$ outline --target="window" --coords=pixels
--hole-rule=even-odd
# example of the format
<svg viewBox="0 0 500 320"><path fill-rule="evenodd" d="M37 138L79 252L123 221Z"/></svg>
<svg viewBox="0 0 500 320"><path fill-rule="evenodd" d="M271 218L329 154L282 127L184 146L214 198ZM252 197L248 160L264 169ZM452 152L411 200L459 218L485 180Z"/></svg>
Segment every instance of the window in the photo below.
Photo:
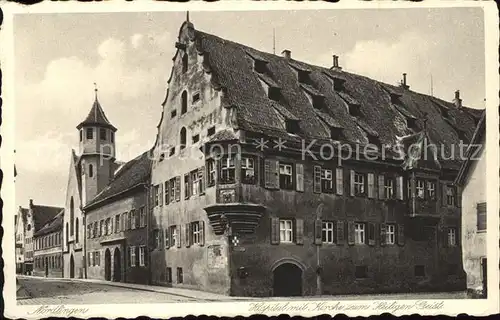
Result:
<svg viewBox="0 0 500 320"><path fill-rule="evenodd" d="M188 56L185 52L185 54L183 54L182 59L182 72L185 73L187 72L188 68Z"/></svg>
<svg viewBox="0 0 500 320"><path fill-rule="evenodd" d="M183 127L180 132L180 150L182 150L186 147L187 135L186 129L187 128Z"/></svg>
<svg viewBox="0 0 500 320"><path fill-rule="evenodd" d="M323 222L322 225L322 241L323 243L332 244L334 243L334 223L332 222Z"/></svg>
<svg viewBox="0 0 500 320"><path fill-rule="evenodd" d="M130 212L130 219L131 229L135 229L136 227L136 210L134 209L133 208Z"/></svg>
<svg viewBox="0 0 500 320"><path fill-rule="evenodd" d="M448 245L451 246L456 246L456 229L454 228L449 228L448 231Z"/></svg>
<svg viewBox="0 0 500 320"><path fill-rule="evenodd" d="M446 202L448 206L453 206L455 202L455 200L454 189L450 186L445 186L446 190Z"/></svg>
<svg viewBox="0 0 500 320"><path fill-rule="evenodd" d="M360 279L368 278L367 277L367 266L356 266L355 269L355 278Z"/></svg>
<svg viewBox="0 0 500 320"><path fill-rule="evenodd" d="M187 92L185 91L183 91L181 95L181 115L186 113L187 111Z"/></svg>
<svg viewBox="0 0 500 320"><path fill-rule="evenodd" d="M199 101L200 99L200 93L195 93L192 97L192 103L195 103Z"/></svg>
<svg viewBox="0 0 500 320"><path fill-rule="evenodd" d="M175 153L175 146L173 147L171 147L169 151L169 155L170 157L174 155Z"/></svg>
<svg viewBox="0 0 500 320"><path fill-rule="evenodd" d="M175 109L171 111L171 118L172 118L176 117L177 113L177 110Z"/></svg>
<svg viewBox="0 0 500 320"><path fill-rule="evenodd" d="M86 138L90 140L93 139L93 128L87 128L86 133Z"/></svg>
<svg viewBox="0 0 500 320"><path fill-rule="evenodd" d="M155 203L155 206L159 206L159 200L158 196L159 192L159 185L155 185L153 191L153 195Z"/></svg>
<svg viewBox="0 0 500 320"><path fill-rule="evenodd" d="M185 199L188 199L190 196L191 189L190 186L190 174L185 174L184 177L184 185Z"/></svg>
<svg viewBox="0 0 500 320"><path fill-rule="evenodd" d="M232 156L227 156L222 158L221 162L220 183L234 183L235 181L235 166L234 157Z"/></svg>
<svg viewBox="0 0 500 320"><path fill-rule="evenodd" d="M106 129L102 128L100 130L100 140L105 140L107 139L106 134Z"/></svg>
<svg viewBox="0 0 500 320"><path fill-rule="evenodd" d="M193 223L192 224L192 244L200 244L201 242L201 227L199 222L195 222Z"/></svg>
<svg viewBox="0 0 500 320"><path fill-rule="evenodd" d="M254 168L255 168L254 164L254 160L253 158L243 157L241 160L241 178L243 183L254 184L255 182L255 172Z"/></svg>
<svg viewBox="0 0 500 320"><path fill-rule="evenodd" d="M136 253L135 246L130 246L129 249L129 253L130 259L129 263L130 267L135 267L136 265Z"/></svg>
<svg viewBox="0 0 500 320"><path fill-rule="evenodd" d="M99 266L100 266L100 251L96 251L96 265Z"/></svg>
<svg viewBox="0 0 500 320"><path fill-rule="evenodd" d="M100 222L99 232L99 236L102 236L104 232L104 222L102 219Z"/></svg>
<svg viewBox="0 0 500 320"><path fill-rule="evenodd" d="M171 239L171 247L177 247L178 241L179 241L178 237L177 228L176 226L170 226L170 234L169 232Z"/></svg>
<svg viewBox="0 0 500 320"><path fill-rule="evenodd" d="M145 208L143 207L142 206L139 210L139 227L145 227L147 225L146 220ZM168 194L168 192L166 189L165 193Z"/></svg>
<svg viewBox="0 0 500 320"><path fill-rule="evenodd" d="M365 242L365 224L363 223L355 223L355 244L364 244Z"/></svg>
<svg viewBox="0 0 500 320"><path fill-rule="evenodd" d="M280 220L280 242L291 243L293 240L293 231L292 227L293 225L292 220Z"/></svg>
<svg viewBox="0 0 500 320"><path fill-rule="evenodd" d="M194 195L198 194L200 190L200 183L201 185L200 177L198 174L198 170L195 170L190 173L191 177L192 184L191 187L191 194Z"/></svg>
<svg viewBox="0 0 500 320"><path fill-rule="evenodd" d="M98 236L98 222L94 222L93 232L93 236L94 238Z"/></svg>
<svg viewBox="0 0 500 320"><path fill-rule="evenodd" d="M331 169L322 169L321 172L321 177L322 191L327 193L331 193L334 191L333 172Z"/></svg>
<svg viewBox="0 0 500 320"><path fill-rule="evenodd" d="M177 283L183 283L183 273L182 268L178 267L177 268Z"/></svg>
<svg viewBox="0 0 500 320"><path fill-rule="evenodd" d="M355 195L364 195L365 191L365 175L361 173L355 173L354 176L354 191Z"/></svg>
<svg viewBox="0 0 500 320"><path fill-rule="evenodd" d="M208 128L207 131L207 136L213 136L211 135L215 134L215 126Z"/></svg>
<svg viewBox="0 0 500 320"><path fill-rule="evenodd" d="M83 130L80 130L79 133L80 141L83 141Z"/></svg>
<svg viewBox="0 0 500 320"><path fill-rule="evenodd" d="M436 183L431 181L428 181L427 184L427 188L429 199L434 200L435 200L436 196L436 191L435 193L436 187Z"/></svg>
<svg viewBox="0 0 500 320"><path fill-rule="evenodd" d="M199 134L195 134L197 135L192 136L192 143L194 144L198 142L199 142L200 137Z"/></svg>
<svg viewBox="0 0 500 320"><path fill-rule="evenodd" d="M477 230L480 231L486 231L487 227L487 222L486 207L486 203L478 203L477 206Z"/></svg>
<svg viewBox="0 0 500 320"><path fill-rule="evenodd" d="M390 244L395 244L395 225L391 224L387 224L389 225L386 225L386 244L392 245Z"/></svg>
<svg viewBox="0 0 500 320"><path fill-rule="evenodd" d="M416 197L421 198L419 199L424 199L425 193L425 182L422 180L417 179L415 182L416 182Z"/></svg>
<svg viewBox="0 0 500 320"><path fill-rule="evenodd" d="M110 140L113 144L114 140L114 132L111 131L110 134Z"/></svg>
<svg viewBox="0 0 500 320"><path fill-rule="evenodd" d="M292 170L292 165L290 164L284 164L280 163L279 166L279 172L280 188L283 189L293 189Z"/></svg>
<svg viewBox="0 0 500 320"><path fill-rule="evenodd" d="M279 102L280 100L281 95L281 91L279 88L273 87L269 87L268 90L268 96L271 100ZM295 120L294 122L296 122Z"/></svg>
<svg viewBox="0 0 500 320"><path fill-rule="evenodd" d="M78 243L79 243L79 220L80 219L76 218L75 223L75 242ZM53 236L51 236L52 244L53 245L54 240Z"/></svg>
<svg viewBox="0 0 500 320"><path fill-rule="evenodd" d="M209 187L215 185L216 173L215 159L209 159L207 162L207 170L208 174L207 181L207 187Z"/></svg>
<svg viewBox="0 0 500 320"><path fill-rule="evenodd" d="M425 277L425 266L423 265L415 265L414 270L414 275L417 277Z"/></svg>
<svg viewBox="0 0 500 320"><path fill-rule="evenodd" d="M384 195L385 199L390 199L394 197L394 182L392 178L385 177L384 186Z"/></svg>
<svg viewBox="0 0 500 320"><path fill-rule="evenodd" d="M119 214L115 216L115 232L117 232L121 231L120 228L120 214Z"/></svg>
<svg viewBox="0 0 500 320"><path fill-rule="evenodd" d="M167 267L166 270L166 279L167 283L172 283L172 269L171 267Z"/></svg>
<svg viewBox="0 0 500 320"><path fill-rule="evenodd" d="M266 71L266 64L268 64L264 61L255 59L254 62L254 70L258 73L265 73Z"/></svg>
<svg viewBox="0 0 500 320"><path fill-rule="evenodd" d="M171 202L174 202L176 198L175 199L176 185L176 179L174 178L173 177L170 181L169 186L170 184L170 198Z"/></svg>
<svg viewBox="0 0 500 320"><path fill-rule="evenodd" d="M139 266L145 266L145 250L146 250L145 246L140 246L139 249Z"/></svg>
<svg viewBox="0 0 500 320"><path fill-rule="evenodd" d="M299 69L297 73L298 79L298 81L301 83L305 83L305 85L308 81L309 75L307 71L300 70Z"/></svg>
<svg viewBox="0 0 500 320"><path fill-rule="evenodd" d="M93 177L93 165L91 164L89 164L89 177Z"/></svg>

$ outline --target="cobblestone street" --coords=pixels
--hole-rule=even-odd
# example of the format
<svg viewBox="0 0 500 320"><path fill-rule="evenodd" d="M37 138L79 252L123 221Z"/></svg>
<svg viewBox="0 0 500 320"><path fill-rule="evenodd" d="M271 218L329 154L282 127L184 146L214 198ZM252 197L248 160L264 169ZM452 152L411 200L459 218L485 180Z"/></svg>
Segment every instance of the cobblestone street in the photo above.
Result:
<svg viewBox="0 0 500 320"><path fill-rule="evenodd" d="M18 280L17 302L21 305L79 304L97 304L108 303L113 304L185 302L236 301L249 300L254 301L262 300L255 298L229 297L195 290L117 283L108 283L101 281L74 279L59 279L28 277L20 276ZM391 294L369 295L361 295L355 296L351 295L335 296L279 298L273 297L262 299L267 301L292 300L304 299L313 300L377 300L382 299L386 300L407 299L467 299L465 292L451 292L445 293Z"/></svg>

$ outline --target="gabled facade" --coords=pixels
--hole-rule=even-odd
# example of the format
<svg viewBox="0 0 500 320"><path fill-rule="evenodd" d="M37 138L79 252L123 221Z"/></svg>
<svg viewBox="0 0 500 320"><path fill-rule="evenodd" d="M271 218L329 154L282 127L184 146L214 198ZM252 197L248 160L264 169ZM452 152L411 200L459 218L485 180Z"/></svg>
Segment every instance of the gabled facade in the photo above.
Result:
<svg viewBox="0 0 500 320"><path fill-rule="evenodd" d="M25 273L24 257L25 241L25 227L26 229L25 221L27 221L28 209L19 206L18 212L15 217L15 249L16 271L17 274L21 274Z"/></svg>
<svg viewBox="0 0 500 320"><path fill-rule="evenodd" d="M63 278L63 267L62 244L63 237L62 232L63 228L62 226L64 210L63 208L55 217L46 222L44 226L34 234L34 268L33 273L35 276Z"/></svg>
<svg viewBox="0 0 500 320"><path fill-rule="evenodd" d="M463 261L464 269L467 274L467 287L469 291L486 296L487 290L487 255L486 257L487 247L486 241L487 233L486 176L486 150L485 146L486 132L485 124L486 120L486 113L484 111L468 150L465 154L466 158L461 167L455 183L462 188L462 241Z"/></svg>
<svg viewBox="0 0 500 320"><path fill-rule="evenodd" d="M480 115L476 110L411 91L405 77L399 88L343 71L335 58L333 68L313 66L293 59L289 50L282 57L267 53L196 30L189 20L181 26L154 151L156 156L152 170L153 202L151 225L155 246L151 254L152 281L158 284L186 287L243 296L302 295L405 291L460 290L466 286L461 257L460 193L453 184L460 165L458 146L471 140ZM456 159L443 159L440 152L434 152L431 143L442 147L445 154L452 154Z"/></svg>

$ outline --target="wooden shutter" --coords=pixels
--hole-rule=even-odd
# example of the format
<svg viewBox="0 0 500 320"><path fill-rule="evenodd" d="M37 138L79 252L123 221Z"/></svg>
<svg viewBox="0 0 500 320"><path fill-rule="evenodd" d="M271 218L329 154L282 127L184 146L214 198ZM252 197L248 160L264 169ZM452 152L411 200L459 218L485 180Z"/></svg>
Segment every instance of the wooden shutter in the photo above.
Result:
<svg viewBox="0 0 500 320"><path fill-rule="evenodd" d="M185 174L184 175L183 183L184 185L184 191L185 199L187 199L190 197L191 185L191 180L190 178L191 174L189 173ZM187 186L186 183L186 179L187 181Z"/></svg>
<svg viewBox="0 0 500 320"><path fill-rule="evenodd" d="M205 191L206 182L205 171L205 166L203 166L198 169L198 174L200 178L199 182L200 184L200 188L199 186L200 192L200 193L204 193Z"/></svg>
<svg viewBox="0 0 500 320"><path fill-rule="evenodd" d="M368 173L367 177L368 183L368 197L370 198L374 198L375 196L375 178L373 173Z"/></svg>
<svg viewBox="0 0 500 320"><path fill-rule="evenodd" d="M279 162L280 161L276 160L274 162L273 172L274 178L274 182L273 184L275 189L279 189L280 187L280 183L279 166Z"/></svg>
<svg viewBox="0 0 500 320"><path fill-rule="evenodd" d="M171 234L169 229L168 226L165 230L165 246L167 249L170 248L171 242L170 234Z"/></svg>
<svg viewBox="0 0 500 320"><path fill-rule="evenodd" d="M355 225L353 221L348 221L347 224L347 234L348 244L350 245L354 245L355 243Z"/></svg>
<svg viewBox="0 0 500 320"><path fill-rule="evenodd" d="M341 168L336 168L336 193L339 195L343 195L343 188L344 190L343 181L343 169Z"/></svg>
<svg viewBox="0 0 500 320"><path fill-rule="evenodd" d="M177 238L176 240L178 249L179 248L181 248L182 234L182 225L178 225L176 226L177 232Z"/></svg>
<svg viewBox="0 0 500 320"><path fill-rule="evenodd" d="M190 227L191 227L190 223L186 223L185 226L185 245L186 247L190 247L191 243L191 234L190 230L191 232Z"/></svg>
<svg viewBox="0 0 500 320"><path fill-rule="evenodd" d="M166 181L164 186L165 192L164 190L165 194L165 203L167 206L170 202L170 181Z"/></svg>
<svg viewBox="0 0 500 320"><path fill-rule="evenodd" d="M387 228L385 223L381 223L380 226L380 244L381 246L385 246L386 244L386 236Z"/></svg>
<svg viewBox="0 0 500 320"><path fill-rule="evenodd" d="M158 194L157 194L159 206L162 206L163 204L163 185L161 182L158 186Z"/></svg>
<svg viewBox="0 0 500 320"><path fill-rule="evenodd" d="M295 222L295 229L296 237L295 235L296 244L301 245L304 243L304 220L302 219L296 219Z"/></svg>
<svg viewBox="0 0 500 320"><path fill-rule="evenodd" d="M396 198L399 200L403 200L403 178L402 176L398 176L396 179Z"/></svg>
<svg viewBox="0 0 500 320"><path fill-rule="evenodd" d="M375 228L375 224L373 223L368 223L368 243L370 246L374 246L376 242L375 239L375 233L376 229Z"/></svg>
<svg viewBox="0 0 500 320"><path fill-rule="evenodd" d="M401 246L405 244L405 238L404 229L404 225L402 224L398 224L397 227L397 241L398 245L402 245Z"/></svg>
<svg viewBox="0 0 500 320"><path fill-rule="evenodd" d="M272 189L279 188L279 163L277 160L269 159L265 159L264 162L264 186L267 188Z"/></svg>
<svg viewBox="0 0 500 320"><path fill-rule="evenodd" d="M200 232L200 246L204 246L205 242L205 224L203 220L199 222Z"/></svg>
<svg viewBox="0 0 500 320"><path fill-rule="evenodd" d="M313 192L316 193L320 193L322 192L321 187L321 172L322 170L320 166L314 166L314 171L313 188Z"/></svg>
<svg viewBox="0 0 500 320"><path fill-rule="evenodd" d="M279 244L280 242L280 225L279 218L273 217L271 219L271 244Z"/></svg>
<svg viewBox="0 0 500 320"><path fill-rule="evenodd" d="M355 195L354 183L355 179L355 172L354 170L350 170L350 195L353 196Z"/></svg>
<svg viewBox="0 0 500 320"><path fill-rule="evenodd" d="M315 229L314 227L315 233L315 244L320 245L322 244L322 220L320 219L316 219L315 222Z"/></svg>
<svg viewBox="0 0 500 320"><path fill-rule="evenodd" d="M304 191L304 168L303 164L299 163L297 163L296 166L296 190L302 192Z"/></svg>
<svg viewBox="0 0 500 320"><path fill-rule="evenodd" d="M384 199L385 197L385 176L381 174L379 175L378 176L378 195L379 199Z"/></svg>
<svg viewBox="0 0 500 320"><path fill-rule="evenodd" d="M447 187L445 183L441 183L441 196L442 206L447 206L447 197L446 190L447 192Z"/></svg>
<svg viewBox="0 0 500 320"><path fill-rule="evenodd" d="M181 178L180 176L176 176L175 179L175 199L176 201L180 201L181 193Z"/></svg>

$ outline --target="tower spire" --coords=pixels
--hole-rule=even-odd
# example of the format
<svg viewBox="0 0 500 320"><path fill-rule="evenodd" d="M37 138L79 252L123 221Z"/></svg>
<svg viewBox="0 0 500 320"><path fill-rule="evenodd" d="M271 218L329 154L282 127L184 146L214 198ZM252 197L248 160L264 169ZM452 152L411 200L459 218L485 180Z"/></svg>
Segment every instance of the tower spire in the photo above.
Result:
<svg viewBox="0 0 500 320"><path fill-rule="evenodd" d="M189 11L187 11L186 14L186 21L189 22Z"/></svg>
<svg viewBox="0 0 500 320"><path fill-rule="evenodd" d="M94 87L95 95L95 99L97 102L97 93L98 91L96 82L94 82Z"/></svg>

